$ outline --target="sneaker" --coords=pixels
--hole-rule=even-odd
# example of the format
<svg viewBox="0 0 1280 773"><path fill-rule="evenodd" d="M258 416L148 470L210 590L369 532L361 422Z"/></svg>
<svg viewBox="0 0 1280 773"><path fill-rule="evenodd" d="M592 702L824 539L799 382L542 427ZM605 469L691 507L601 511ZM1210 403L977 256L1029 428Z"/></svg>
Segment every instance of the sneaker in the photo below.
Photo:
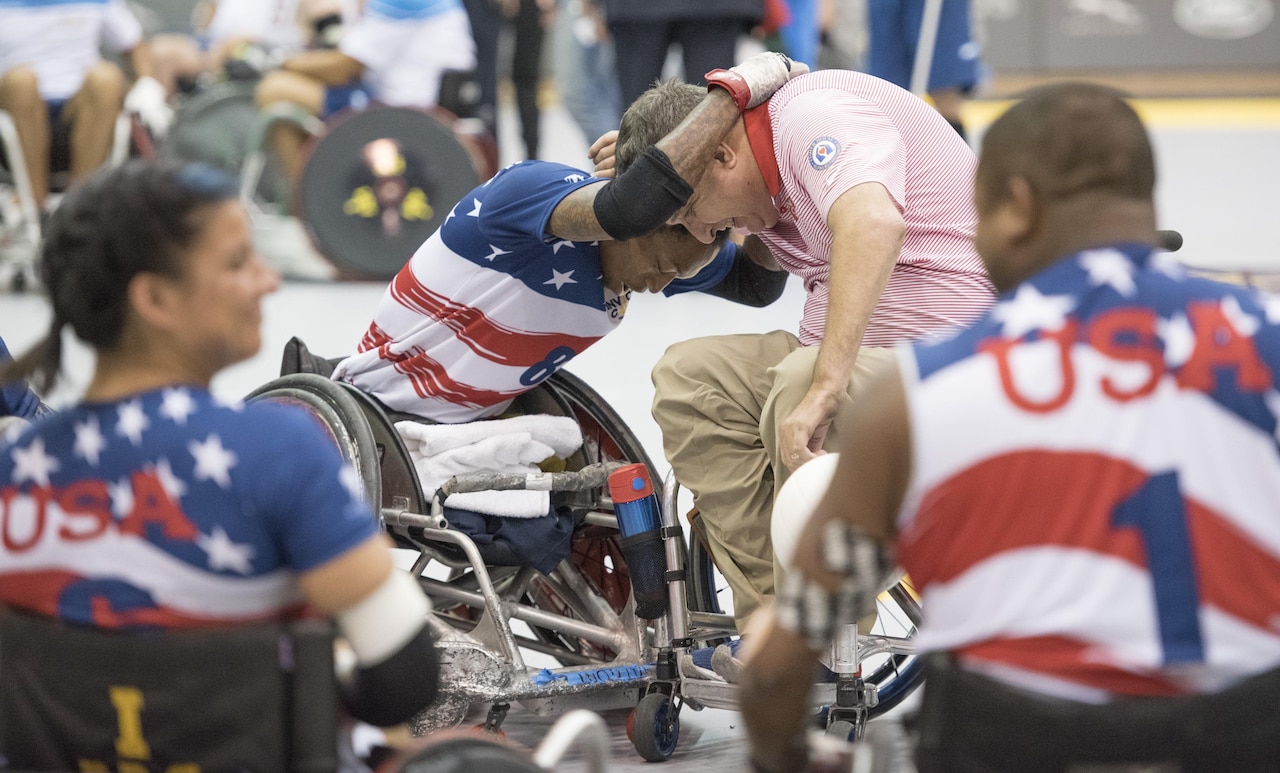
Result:
<svg viewBox="0 0 1280 773"><path fill-rule="evenodd" d="M682 675L687 678L719 682L725 682L724 678L711 669L698 665L692 652L680 655L679 662L679 668ZM694 654L700 650L693 650ZM704 648L710 653L709 648Z"/></svg>
<svg viewBox="0 0 1280 773"><path fill-rule="evenodd" d="M714 649L711 660L712 670L727 682L733 684L738 683L743 663L737 656L738 647L730 645L739 645L741 640L736 640L727 644L723 644Z"/></svg>

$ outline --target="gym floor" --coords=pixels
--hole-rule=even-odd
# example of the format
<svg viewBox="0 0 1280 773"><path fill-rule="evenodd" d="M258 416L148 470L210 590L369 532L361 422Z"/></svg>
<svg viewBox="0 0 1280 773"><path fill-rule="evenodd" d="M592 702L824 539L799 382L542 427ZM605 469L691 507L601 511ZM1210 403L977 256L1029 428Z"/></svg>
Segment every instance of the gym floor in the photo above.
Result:
<svg viewBox="0 0 1280 773"><path fill-rule="evenodd" d="M1138 102L1154 135L1158 158L1160 227L1181 230L1186 242L1179 255L1189 265L1214 268L1280 270L1280 249L1276 246L1275 213L1280 210L1280 98L1239 98L1235 99L1153 99ZM793 329L799 317L804 291L792 281L782 299L767 309L746 309L703 295L664 299L641 295L633 300L626 323L605 342L574 360L568 368L587 380L614 407L663 468L660 436L647 411L654 392L647 373L666 345L696 332L700 335ZM334 356L350 351L359 339L383 290L382 284L290 280L266 302L263 351L255 358L225 371L214 381L215 392L238 397L276 376L284 342L298 334L319 354ZM668 765L675 769L740 770L744 765L745 743L737 715L729 710L683 711L680 745ZM23 351L43 334L50 316L44 297L34 294L0 296L0 334L14 351ZM584 167L586 142L564 110L554 104L543 111L545 158ZM93 359L83 346L69 346L66 379L49 397L55 405L75 398L87 381ZM613 770L639 770L644 766L625 736L625 712L610 713ZM510 738L529 747L536 746L553 719L524 714L516 707L504 726ZM974 141L1005 103L975 100L969 107L968 122ZM503 164L519 159L515 118L509 111L503 115ZM580 759L565 769L586 769ZM905 761L893 769L911 770Z"/></svg>

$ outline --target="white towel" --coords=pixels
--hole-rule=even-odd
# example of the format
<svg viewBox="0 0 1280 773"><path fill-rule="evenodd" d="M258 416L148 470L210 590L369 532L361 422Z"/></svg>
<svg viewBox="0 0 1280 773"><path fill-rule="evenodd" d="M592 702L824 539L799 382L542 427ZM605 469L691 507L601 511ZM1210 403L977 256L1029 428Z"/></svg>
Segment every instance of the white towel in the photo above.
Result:
<svg viewBox="0 0 1280 773"><path fill-rule="evenodd" d="M501 420L492 420L452 425L430 425L413 422L400 422L395 425L406 445L425 491L430 494L454 475L481 472L525 474L539 472L538 463L553 456L567 457L581 446L581 432L574 420L562 416L530 415ZM475 492L449 495L446 506L485 514L509 517L534 517L547 515L550 509L549 492L519 490Z"/></svg>
<svg viewBox="0 0 1280 773"><path fill-rule="evenodd" d="M552 447L558 457L567 457L581 446L581 430L573 419L567 417L536 414L497 420L484 420L461 424L441 424L431 425L414 422L401 422L395 425L407 442L412 440L418 443L421 453L426 456L433 456L444 451L475 443L487 437L514 433L527 432L535 439Z"/></svg>

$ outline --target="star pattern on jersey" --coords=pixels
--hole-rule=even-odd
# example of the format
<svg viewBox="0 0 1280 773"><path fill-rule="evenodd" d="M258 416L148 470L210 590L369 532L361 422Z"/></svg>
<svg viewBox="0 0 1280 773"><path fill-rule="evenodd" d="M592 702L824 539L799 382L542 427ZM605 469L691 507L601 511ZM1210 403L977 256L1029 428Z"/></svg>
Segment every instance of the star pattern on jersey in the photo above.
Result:
<svg viewBox="0 0 1280 773"><path fill-rule="evenodd" d="M1260 294L1258 300L1264 311L1268 323L1275 324L1280 324L1280 296L1268 294Z"/></svg>
<svg viewBox="0 0 1280 773"><path fill-rule="evenodd" d="M344 463L339 474L339 480L341 484L351 496L355 500L363 502L366 495L363 482L358 473L350 464Z"/></svg>
<svg viewBox="0 0 1280 773"><path fill-rule="evenodd" d="M571 278L575 270L571 270L563 273L552 268L553 277L542 284L554 284L556 289L559 290L566 284L577 284L577 280Z"/></svg>
<svg viewBox="0 0 1280 773"><path fill-rule="evenodd" d="M1186 278L1186 273L1184 267L1172 254L1164 252L1156 252L1148 259L1148 264L1150 268L1170 278L1180 280Z"/></svg>
<svg viewBox="0 0 1280 773"><path fill-rule="evenodd" d="M112 512L117 521L124 520L134 508L134 497L132 484L128 477L108 484L108 494L110 498Z"/></svg>
<svg viewBox="0 0 1280 773"><path fill-rule="evenodd" d="M474 217L478 218L480 216L482 207L482 203L479 199L473 198L473 208L468 214L469 217Z"/></svg>
<svg viewBox="0 0 1280 773"><path fill-rule="evenodd" d="M150 427L150 422L145 413L140 400L136 399L120 405L117 410L118 418L115 430L116 434L128 438L134 446L140 446L143 432Z"/></svg>
<svg viewBox="0 0 1280 773"><path fill-rule="evenodd" d="M1221 305L1222 312L1224 316L1238 335L1248 338L1254 336L1261 327L1261 320L1245 311L1240 305L1239 300L1234 296L1229 295L1223 298Z"/></svg>
<svg viewBox="0 0 1280 773"><path fill-rule="evenodd" d="M551 243L551 247L553 251L553 254L557 254L562 247L567 247L572 249L576 248L574 243L571 241L562 239Z"/></svg>
<svg viewBox="0 0 1280 773"><path fill-rule="evenodd" d="M254 554L253 546L249 544L234 543L221 526L215 526L210 535L199 533L195 538L196 543L207 555L208 567L212 570L229 569L243 575L252 574L252 558Z"/></svg>
<svg viewBox="0 0 1280 773"><path fill-rule="evenodd" d="M58 460L46 452L43 438L35 437L26 448L13 448L11 455L14 465L12 476L13 483L18 484L30 480L39 486L46 487L50 485L50 475L61 467Z"/></svg>
<svg viewBox="0 0 1280 773"><path fill-rule="evenodd" d="M213 401L220 406L238 413L243 411L245 407L243 399L220 396L214 396Z"/></svg>
<svg viewBox="0 0 1280 773"><path fill-rule="evenodd" d="M1087 274L1090 284L1097 286L1109 286L1128 299L1136 293L1136 285L1134 278L1134 263L1120 251L1107 249L1105 250L1091 250L1080 253L1078 261Z"/></svg>
<svg viewBox="0 0 1280 773"><path fill-rule="evenodd" d="M1272 389L1264 394L1263 399L1268 408L1276 419L1276 425L1273 434L1277 441L1280 442L1280 391Z"/></svg>
<svg viewBox="0 0 1280 773"><path fill-rule="evenodd" d="M161 456L150 468L160 482L162 487L172 502L178 503L187 491L187 484L175 475L167 458Z"/></svg>
<svg viewBox="0 0 1280 773"><path fill-rule="evenodd" d="M101 453L105 448L107 443L102 434L99 422L96 416L90 416L87 420L75 423L74 428L75 440L73 446L74 453L94 467L98 466Z"/></svg>
<svg viewBox="0 0 1280 773"><path fill-rule="evenodd" d="M1177 311L1171 318L1158 318L1156 322L1156 332L1158 336L1164 343L1164 357L1166 365L1171 368L1176 368L1186 363L1192 355L1195 345L1195 334L1185 314Z"/></svg>
<svg viewBox="0 0 1280 773"><path fill-rule="evenodd" d="M485 261L491 262L498 257L507 254L511 254L512 251L504 250L490 243L489 248L493 251L484 257Z"/></svg>
<svg viewBox="0 0 1280 773"><path fill-rule="evenodd" d="M164 389L162 397L162 404L158 411L160 415L171 420L180 426L184 426L188 417L196 411L196 404L188 390L182 388Z"/></svg>
<svg viewBox="0 0 1280 773"><path fill-rule="evenodd" d="M568 175L563 178L565 182L569 183L574 184L584 181L589 178L584 175L575 173Z"/></svg>
<svg viewBox="0 0 1280 773"><path fill-rule="evenodd" d="M231 486L230 470L237 465L238 457L234 452L224 448L218 434L210 434L203 442L193 440L187 446L195 462L194 475L197 480L212 480L224 489Z"/></svg>
<svg viewBox="0 0 1280 773"><path fill-rule="evenodd" d="M1076 299L1069 295L1042 295L1032 284L1024 284L1018 288L1013 298L997 304L992 313L993 318L1002 324L1002 334L1006 339L1015 340L1034 330L1057 331L1065 325L1068 314L1075 308Z"/></svg>

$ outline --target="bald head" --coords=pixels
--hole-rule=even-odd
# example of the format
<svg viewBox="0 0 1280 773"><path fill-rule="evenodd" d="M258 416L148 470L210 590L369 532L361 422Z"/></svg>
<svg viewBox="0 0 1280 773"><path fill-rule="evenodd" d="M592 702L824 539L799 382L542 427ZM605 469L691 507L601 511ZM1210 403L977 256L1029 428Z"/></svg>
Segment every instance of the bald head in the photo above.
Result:
<svg viewBox="0 0 1280 773"><path fill-rule="evenodd" d="M1154 196L1155 176L1153 154L1147 132L1134 110L1113 89L1088 83L1064 83L1038 88L1000 117L985 133L976 177L975 196L979 218L974 242L997 288L1004 291L1059 259L1091 247L1126 242L1156 244Z"/></svg>
<svg viewBox="0 0 1280 773"><path fill-rule="evenodd" d="M1154 191L1155 173L1152 148L1141 120L1118 92L1103 86L1085 83L1064 83L1037 88L997 120L984 135L977 182L992 202L1001 199L1011 177L1026 178L1038 196L1050 203L1084 193L1100 193L1150 202Z"/></svg>

